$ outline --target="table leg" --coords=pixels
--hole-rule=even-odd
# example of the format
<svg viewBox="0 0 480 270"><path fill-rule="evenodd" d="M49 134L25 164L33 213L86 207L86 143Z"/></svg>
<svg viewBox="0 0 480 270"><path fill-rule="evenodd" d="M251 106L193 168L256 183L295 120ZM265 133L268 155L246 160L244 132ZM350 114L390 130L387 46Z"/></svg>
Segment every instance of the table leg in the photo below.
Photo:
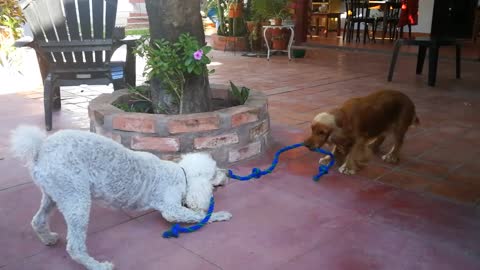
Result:
<svg viewBox="0 0 480 270"><path fill-rule="evenodd" d="M392 81L394 71L398 56L402 43L402 41L401 40L397 40L395 43L391 61L389 71L387 80L390 82L391 81Z"/></svg>
<svg viewBox="0 0 480 270"><path fill-rule="evenodd" d="M329 25L329 21L330 19L327 15L326 20L326 26L325 33L325 37L328 37Z"/></svg>
<svg viewBox="0 0 480 270"><path fill-rule="evenodd" d="M270 49L269 42L266 36L266 33L268 28L265 28L263 33L264 39L266 43L267 49L267 59L269 62L270 56Z"/></svg>
<svg viewBox="0 0 480 270"><path fill-rule="evenodd" d="M427 48L426 46L420 45L417 57L417 61L416 74L418 75L422 73L424 63L426 54Z"/></svg>
<svg viewBox="0 0 480 270"><path fill-rule="evenodd" d="M341 33L341 17L339 16L337 16L337 36L340 36L341 35L340 31Z"/></svg>
<svg viewBox="0 0 480 270"><path fill-rule="evenodd" d="M456 44L456 78L459 79L460 79L461 75L461 46L460 44Z"/></svg>
<svg viewBox="0 0 480 270"><path fill-rule="evenodd" d="M293 27L288 28L290 29L291 33L288 46L287 48L288 50L288 56L290 62L291 59L291 48L293 43L294 37L294 31Z"/></svg>
<svg viewBox="0 0 480 270"><path fill-rule="evenodd" d="M437 69L438 59L439 48L437 44L433 44L429 49L429 66L428 81L428 85L431 86L435 86Z"/></svg>

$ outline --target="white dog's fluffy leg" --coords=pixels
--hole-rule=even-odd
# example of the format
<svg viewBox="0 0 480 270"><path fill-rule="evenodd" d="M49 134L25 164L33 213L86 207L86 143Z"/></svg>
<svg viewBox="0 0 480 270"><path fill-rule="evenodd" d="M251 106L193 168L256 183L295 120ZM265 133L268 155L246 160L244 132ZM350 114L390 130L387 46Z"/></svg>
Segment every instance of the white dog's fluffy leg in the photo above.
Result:
<svg viewBox="0 0 480 270"><path fill-rule="evenodd" d="M232 218L232 214L228 212L224 211L218 211L220 212L216 212L212 213L212 215L209 221L209 223L213 222L226 221L231 219Z"/></svg>
<svg viewBox="0 0 480 270"><path fill-rule="evenodd" d="M196 223L201 221L205 217L206 213L202 211L195 211L185 207L181 206L163 205L159 210L164 218L168 221L174 223L172 222L187 223ZM213 213L209 221L209 222L222 221L228 220L233 216L227 212L222 211Z"/></svg>
<svg viewBox="0 0 480 270"><path fill-rule="evenodd" d="M32 227L42 242L46 245L55 245L58 239L58 234L51 232L48 223L49 215L55 207L55 202L46 194L42 191L42 198L39 210L33 218L31 223Z"/></svg>
<svg viewBox="0 0 480 270"><path fill-rule="evenodd" d="M181 206L167 205L163 205L159 208L157 208L165 219L170 222L191 223L195 223L201 221L205 217L205 213L202 211L195 211L188 208Z"/></svg>
<svg viewBox="0 0 480 270"><path fill-rule="evenodd" d="M68 198L63 198L57 201L57 206L64 216L67 226L67 251L73 260L74 260L85 267L89 270L112 270L115 266L109 262L100 262L96 260L88 254L86 244L87 229L88 225L91 203L91 198L82 196L81 198L70 197Z"/></svg>

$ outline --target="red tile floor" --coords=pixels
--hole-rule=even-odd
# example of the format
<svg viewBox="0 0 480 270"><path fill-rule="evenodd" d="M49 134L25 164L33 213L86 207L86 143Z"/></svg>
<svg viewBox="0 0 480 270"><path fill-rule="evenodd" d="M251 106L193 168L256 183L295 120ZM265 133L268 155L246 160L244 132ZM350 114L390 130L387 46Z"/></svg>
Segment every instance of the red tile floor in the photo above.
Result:
<svg viewBox="0 0 480 270"><path fill-rule="evenodd" d="M363 40L363 34L360 34L362 38L360 42L347 42L343 40L343 36L336 36L336 32L329 32L328 38L323 36L325 35L308 37L307 41L300 47L305 47L313 49L318 48L332 48L346 50L354 50L366 52L382 53L390 54L394 46L394 41L387 38L382 41L381 36L381 31L377 32L376 42L367 41L364 45ZM462 49L462 58L469 60L476 60L480 59L480 44L477 40L476 44L469 40L465 40ZM442 47L442 56L448 58L455 58L455 47L451 46ZM418 51L418 46L401 46L401 53L411 55L416 55ZM413 33L413 38L417 37L428 36L428 34L423 34ZM408 33L404 35L407 37Z"/></svg>
<svg viewBox="0 0 480 270"><path fill-rule="evenodd" d="M409 131L399 166L390 166L375 158L367 168L354 176L344 176L333 170L316 183L310 179L315 172L318 156L305 150L298 150L287 153L274 173L252 182L232 182L216 191L217 210L230 210L234 217L230 222L211 224L195 233L168 240L162 238L160 234L170 226L155 212L131 213L94 206L90 222L88 243L90 254L102 260L111 260L121 269L324 269L332 270L394 269L480 269L480 211L477 206L480 198L480 76L480 62L467 61L463 64L462 79L456 81L452 63L448 58L440 61L437 88L426 87L426 75L415 76L415 58L408 56L401 56L393 83L386 83L386 71L389 61L389 55L360 53L322 49L302 59L287 61L286 56L274 56L269 63L263 58L249 58L222 52L213 52L213 63L217 71L210 79L212 83L226 83L230 80L262 91L269 95L269 107L272 123L272 147L266 156L231 167L238 173L247 173L253 166L266 167L271 161L272 155L279 147L302 141L308 131L309 122L316 113L333 107L350 97L363 95L381 88L397 89L409 94L416 104L421 126ZM25 123L43 126L42 98L38 89L34 91L1 95L0 159L0 268L5 270L34 269L55 270L82 269L67 256L64 239L56 247L44 247L36 238L29 223L39 204L40 194L24 168L7 153L8 134L16 125ZM103 91L112 91L104 87L65 88L63 110L55 114L54 128L88 128L86 109L89 100ZM52 216L51 227L65 239L65 227L62 216L57 212Z"/></svg>

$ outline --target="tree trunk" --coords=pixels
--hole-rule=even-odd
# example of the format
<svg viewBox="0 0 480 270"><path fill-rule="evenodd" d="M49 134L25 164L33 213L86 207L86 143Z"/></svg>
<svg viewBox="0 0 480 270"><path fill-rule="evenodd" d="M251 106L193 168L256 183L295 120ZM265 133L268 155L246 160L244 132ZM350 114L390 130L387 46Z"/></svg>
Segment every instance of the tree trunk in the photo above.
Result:
<svg viewBox="0 0 480 270"><path fill-rule="evenodd" d="M163 38L175 43L180 35L187 32L196 37L202 47L205 43L205 38L202 20L200 12L201 0L145 0L149 20L150 30L150 36L152 40ZM192 113L209 111L211 107L211 96L208 77L208 74L200 76L195 76L187 80L184 92L183 103L183 113ZM162 106L166 106L167 111L172 111L172 104L166 104L173 99L164 97L168 94L160 87L160 83L152 83L151 86L153 103Z"/></svg>

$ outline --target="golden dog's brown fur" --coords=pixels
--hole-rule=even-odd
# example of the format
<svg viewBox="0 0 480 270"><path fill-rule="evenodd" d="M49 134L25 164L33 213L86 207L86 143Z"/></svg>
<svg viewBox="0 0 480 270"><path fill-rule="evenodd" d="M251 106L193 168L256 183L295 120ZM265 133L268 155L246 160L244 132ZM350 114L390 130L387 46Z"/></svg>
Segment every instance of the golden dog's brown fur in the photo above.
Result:
<svg viewBox="0 0 480 270"><path fill-rule="evenodd" d="M393 134L394 144L390 151L381 158L388 162L395 163L399 161L399 153L406 133L410 125L419 123L414 105L410 98L401 92L390 90L382 90L363 97L347 100L342 106L331 111L318 114L314 119L311 126L312 133L305 141L305 145L310 148L316 148L321 147L326 143L332 144L334 154L338 164L342 164L339 171L346 174L354 174L360 167L368 162L370 151L378 152L379 147L383 142L388 134ZM320 162L328 162L329 156L320 160Z"/></svg>

